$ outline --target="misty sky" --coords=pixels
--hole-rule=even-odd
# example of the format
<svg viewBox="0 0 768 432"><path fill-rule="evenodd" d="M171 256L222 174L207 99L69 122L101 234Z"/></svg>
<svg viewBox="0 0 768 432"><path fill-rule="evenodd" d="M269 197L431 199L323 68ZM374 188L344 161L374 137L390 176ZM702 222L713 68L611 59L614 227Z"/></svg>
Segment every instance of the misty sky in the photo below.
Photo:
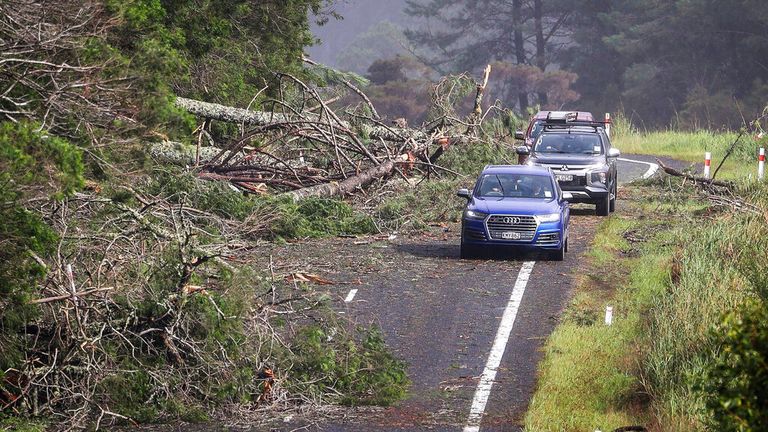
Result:
<svg viewBox="0 0 768 432"><path fill-rule="evenodd" d="M308 48L308 52L311 58L332 67L338 67L338 54L352 43L356 37L382 21L389 21L400 24L405 23L408 19L403 10L405 6L405 0L338 0L333 8L345 18L341 20L332 20L323 26L319 27L313 23L312 32L322 41L320 45Z"/></svg>

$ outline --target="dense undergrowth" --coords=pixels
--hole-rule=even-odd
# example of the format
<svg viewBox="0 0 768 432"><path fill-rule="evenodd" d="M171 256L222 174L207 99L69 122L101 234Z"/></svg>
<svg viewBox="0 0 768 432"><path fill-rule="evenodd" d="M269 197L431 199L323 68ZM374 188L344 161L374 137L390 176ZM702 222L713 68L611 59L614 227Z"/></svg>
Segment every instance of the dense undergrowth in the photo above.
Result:
<svg viewBox="0 0 768 432"><path fill-rule="evenodd" d="M714 207L693 188L681 186L678 180L666 179L624 189L621 210L603 224L593 243L589 265L582 269L574 299L547 345L546 357L541 367L541 381L526 419L527 431L606 430L640 424L652 431L758 431L765 425L764 363L768 356L765 341L766 280L761 268L766 258L766 221L762 215ZM767 203L759 196L767 190L762 184L742 184L736 193L764 209ZM614 307L615 324L606 327L603 320L606 306Z"/></svg>

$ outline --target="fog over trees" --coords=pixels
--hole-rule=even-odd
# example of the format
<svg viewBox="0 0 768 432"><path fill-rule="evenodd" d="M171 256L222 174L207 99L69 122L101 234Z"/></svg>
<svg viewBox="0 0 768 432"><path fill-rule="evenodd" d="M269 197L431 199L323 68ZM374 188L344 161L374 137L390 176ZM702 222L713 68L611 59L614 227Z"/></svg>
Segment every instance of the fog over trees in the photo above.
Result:
<svg viewBox="0 0 768 432"><path fill-rule="evenodd" d="M716 129L736 127L762 107L768 97L768 48L768 11L760 0L701 0L661 2L650 0L585 0L576 2L560 0L411 0L384 2L369 0L339 1L330 6L344 18L313 29L321 44L309 50L313 58L334 67L375 77L375 86L388 85L380 70L396 71L391 76L402 94L411 94L412 103L401 101L399 111L382 110L392 116L414 115L423 85L437 76L468 71L477 74L487 64L494 64L489 90L490 100L498 99L522 113L535 108L577 108L595 111L622 111L639 126L649 128L673 126Z"/></svg>

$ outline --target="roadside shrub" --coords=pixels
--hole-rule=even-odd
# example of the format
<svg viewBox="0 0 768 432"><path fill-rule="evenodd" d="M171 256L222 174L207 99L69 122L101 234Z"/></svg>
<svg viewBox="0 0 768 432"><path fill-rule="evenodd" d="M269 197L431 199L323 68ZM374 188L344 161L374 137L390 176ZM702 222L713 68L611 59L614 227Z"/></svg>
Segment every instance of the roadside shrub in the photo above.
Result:
<svg viewBox="0 0 768 432"><path fill-rule="evenodd" d="M722 324L713 329L711 336L722 347L717 355L713 358L701 380L701 388L707 396L706 404L712 415L710 422L711 429L723 432L755 432L764 430L768 420L768 367L768 309L763 301L751 301L741 309L726 316Z"/></svg>

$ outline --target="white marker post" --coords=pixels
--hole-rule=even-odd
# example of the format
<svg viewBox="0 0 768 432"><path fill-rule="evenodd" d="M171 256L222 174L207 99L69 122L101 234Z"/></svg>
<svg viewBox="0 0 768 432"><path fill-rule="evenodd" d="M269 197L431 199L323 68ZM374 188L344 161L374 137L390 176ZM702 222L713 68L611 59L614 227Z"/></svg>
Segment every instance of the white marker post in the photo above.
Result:
<svg viewBox="0 0 768 432"><path fill-rule="evenodd" d="M711 155L711 153L710 152L706 152L705 154L704 171L704 178L710 178Z"/></svg>
<svg viewBox="0 0 768 432"><path fill-rule="evenodd" d="M606 307L605 320L605 324L609 326L612 325L613 319L613 308L612 306L608 306Z"/></svg>
<svg viewBox="0 0 768 432"><path fill-rule="evenodd" d="M611 132L611 118L610 113L605 113L605 130L608 137L610 138Z"/></svg>
<svg viewBox="0 0 768 432"><path fill-rule="evenodd" d="M764 177L765 153L765 149L761 147L759 150L758 174L758 180L762 181Z"/></svg>

